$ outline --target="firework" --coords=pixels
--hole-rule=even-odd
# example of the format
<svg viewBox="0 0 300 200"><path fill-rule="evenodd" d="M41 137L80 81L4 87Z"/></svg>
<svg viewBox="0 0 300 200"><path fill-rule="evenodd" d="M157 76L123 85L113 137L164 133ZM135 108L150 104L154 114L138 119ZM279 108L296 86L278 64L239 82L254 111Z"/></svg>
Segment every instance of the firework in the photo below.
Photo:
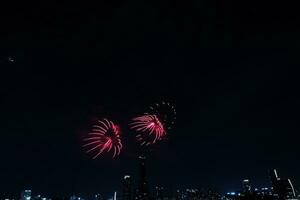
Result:
<svg viewBox="0 0 300 200"><path fill-rule="evenodd" d="M142 142L141 144L147 144L155 143L156 141L161 139L166 133L166 132L162 124L159 120L156 115L144 115L139 117L133 118L133 122L131 124L131 128L136 130L136 131L149 134L151 136L153 136L153 141L151 142L143 141L143 139L142 134L138 134L137 137L138 140Z"/></svg>
<svg viewBox="0 0 300 200"><path fill-rule="evenodd" d="M161 103L157 103L149 107L148 112L144 113L147 114L152 114L157 116L157 117L165 127L165 129L170 129L174 126L176 119L176 110L174 106L171 103L162 101Z"/></svg>
<svg viewBox="0 0 300 200"><path fill-rule="evenodd" d="M167 130L171 129L172 125L173 126L176 119L176 111L174 107L170 103L162 102L149 107L148 111L146 112L141 116L133 118L130 127L140 133L136 136L138 141L143 145L148 145L156 143L159 140L161 140L166 137L167 133Z"/></svg>
<svg viewBox="0 0 300 200"><path fill-rule="evenodd" d="M86 152L89 153L94 154L93 159L97 158L97 157L106 152L107 153L111 152L113 154L113 158L118 155L119 155L122 148L121 138L120 137L120 130L119 126L113 123L113 122L106 119L102 119L104 120L98 120L96 124L93 127L90 133L88 133L88 138L87 136L84 140L85 144L82 146L87 149Z"/></svg>

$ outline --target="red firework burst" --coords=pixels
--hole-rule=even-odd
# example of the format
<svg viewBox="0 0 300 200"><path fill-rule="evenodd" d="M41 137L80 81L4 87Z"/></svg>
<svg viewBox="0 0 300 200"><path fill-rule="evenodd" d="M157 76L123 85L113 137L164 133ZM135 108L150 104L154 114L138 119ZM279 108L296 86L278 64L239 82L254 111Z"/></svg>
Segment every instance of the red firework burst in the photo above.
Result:
<svg viewBox="0 0 300 200"><path fill-rule="evenodd" d="M94 153L93 159L97 158L100 155L104 152L108 152L106 153L112 152L113 154L113 158L118 155L119 155L122 148L122 145L120 135L120 130L119 126L113 123L113 122L106 119L102 119L104 120L99 120L98 119L97 124L93 125L92 131L88 134L89 136L84 139L85 144L82 146L87 149L87 153Z"/></svg>
<svg viewBox="0 0 300 200"><path fill-rule="evenodd" d="M131 124L131 128L136 130L137 131L142 133L146 133L150 135L150 136L154 136L151 142L143 141L143 138L141 134L137 135L137 139L142 142L141 145L147 144L145 145L147 145L155 143L156 141L161 139L165 136L166 132L163 125L162 124L159 120L156 115L145 115L143 116L137 117L132 119L133 121Z"/></svg>
<svg viewBox="0 0 300 200"><path fill-rule="evenodd" d="M175 108L171 103L162 101L161 103L157 103L149 107L149 111L144 114L148 114L149 113L157 116L157 118L161 121L165 128L166 129L170 129L174 126L176 119L176 112Z"/></svg>
<svg viewBox="0 0 300 200"><path fill-rule="evenodd" d="M167 102L167 103L163 101L164 102L158 103L157 103L149 107L148 111L144 113L144 115L137 117L132 119L133 122L130 125L130 127L140 133L136 136L138 141L141 142L141 145L147 145L156 143L157 141L162 139L166 137L167 133L167 130L171 129L172 125L173 126L176 119L176 112L174 106Z"/></svg>

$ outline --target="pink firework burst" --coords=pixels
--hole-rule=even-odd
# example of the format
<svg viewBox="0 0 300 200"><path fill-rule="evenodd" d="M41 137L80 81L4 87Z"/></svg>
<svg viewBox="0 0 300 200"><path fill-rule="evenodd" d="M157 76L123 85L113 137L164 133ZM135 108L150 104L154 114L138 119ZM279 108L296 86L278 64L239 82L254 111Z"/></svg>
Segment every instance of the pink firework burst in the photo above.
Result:
<svg viewBox="0 0 300 200"><path fill-rule="evenodd" d="M156 115L151 115L145 114L145 115L138 117L132 119L133 121L130 125L133 130L134 128L137 132L141 132L136 137L141 143L141 145L145 145L154 144L157 140L161 140L166 134L166 132L163 125L160 121ZM151 137L145 137L144 138L145 134L149 136ZM147 138L147 140L144 139Z"/></svg>
<svg viewBox="0 0 300 200"><path fill-rule="evenodd" d="M157 117L161 122L164 126L165 130L169 130L174 126L176 119L176 111L175 107L171 103L163 101L162 102L153 104L154 105L149 106L148 111L144 114L147 114L156 115Z"/></svg>
<svg viewBox="0 0 300 200"><path fill-rule="evenodd" d="M119 126L113 123L113 122L106 119L102 119L104 120L98 120L96 124L94 125L93 126L92 130L84 140L85 144L82 146L87 149L86 153L92 153L94 154L93 159L97 158L100 155L105 152L110 153L108 152L112 152L113 156L113 158L118 155L119 155L122 148L122 144L120 136L120 130Z"/></svg>

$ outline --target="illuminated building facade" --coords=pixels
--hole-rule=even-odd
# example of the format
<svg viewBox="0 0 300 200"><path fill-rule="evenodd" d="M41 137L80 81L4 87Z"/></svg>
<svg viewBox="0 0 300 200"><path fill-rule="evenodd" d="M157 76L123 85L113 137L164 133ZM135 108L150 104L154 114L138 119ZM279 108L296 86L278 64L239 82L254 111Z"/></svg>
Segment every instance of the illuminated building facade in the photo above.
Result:
<svg viewBox="0 0 300 200"><path fill-rule="evenodd" d="M134 199L143 200L148 200L149 198L148 185L146 177L146 166L145 161L146 163L146 158L143 156L139 156L139 177L138 188L136 192L136 198Z"/></svg>
<svg viewBox="0 0 300 200"><path fill-rule="evenodd" d="M245 193L251 193L252 189L250 182L250 180L249 179L245 179L242 181L243 191Z"/></svg>
<svg viewBox="0 0 300 200"><path fill-rule="evenodd" d="M31 190L25 190L21 192L21 196L20 199L23 200L31 200Z"/></svg>
<svg viewBox="0 0 300 200"><path fill-rule="evenodd" d="M273 191L274 196L278 197L279 200L292 199L296 198L296 196L294 188L292 183L290 179L282 179L279 177L278 176L276 169L274 169L270 171L270 175Z"/></svg>
<svg viewBox="0 0 300 200"><path fill-rule="evenodd" d="M156 186L155 189L155 200L163 200L164 198L164 188L160 186Z"/></svg>
<svg viewBox="0 0 300 200"><path fill-rule="evenodd" d="M123 190L122 199L125 200L132 200L132 181L131 176L127 175L125 175L123 179Z"/></svg>

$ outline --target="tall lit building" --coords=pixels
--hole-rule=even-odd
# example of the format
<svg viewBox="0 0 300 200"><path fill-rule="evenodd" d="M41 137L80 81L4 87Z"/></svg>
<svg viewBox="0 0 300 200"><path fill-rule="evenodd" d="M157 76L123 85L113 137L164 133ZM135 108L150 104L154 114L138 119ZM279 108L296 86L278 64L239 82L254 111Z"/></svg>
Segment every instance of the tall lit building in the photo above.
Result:
<svg viewBox="0 0 300 200"><path fill-rule="evenodd" d="M242 182L243 192L246 193L251 193L252 188L251 187L250 180L248 179L244 179Z"/></svg>
<svg viewBox="0 0 300 200"><path fill-rule="evenodd" d="M132 181L131 176L127 175L125 175L123 179L123 189L122 200L132 200Z"/></svg>
<svg viewBox="0 0 300 200"><path fill-rule="evenodd" d="M181 200L185 199L185 195L183 191L178 189L179 190L176 190L175 200Z"/></svg>
<svg viewBox="0 0 300 200"><path fill-rule="evenodd" d="M97 193L94 197L94 200L103 200L103 199L102 195L98 193L98 195Z"/></svg>
<svg viewBox="0 0 300 200"><path fill-rule="evenodd" d="M146 158L143 156L139 156L138 161L139 159L139 178L137 194L135 195L137 195L135 199L142 200L147 200L149 199L148 184L146 178L146 168L145 164Z"/></svg>
<svg viewBox="0 0 300 200"><path fill-rule="evenodd" d="M186 199L191 200L198 200L199 198L199 190L197 189L186 189L185 193Z"/></svg>
<svg viewBox="0 0 300 200"><path fill-rule="evenodd" d="M164 198L164 188L160 186L156 186L155 189L155 200L163 200Z"/></svg>
<svg viewBox="0 0 300 200"><path fill-rule="evenodd" d="M41 195L37 195L33 197L30 198L33 200L41 200L42 199Z"/></svg>
<svg viewBox="0 0 300 200"><path fill-rule="evenodd" d="M117 200L117 192L114 192L113 200Z"/></svg>
<svg viewBox="0 0 300 200"><path fill-rule="evenodd" d="M21 192L20 200L31 200L31 190L25 190Z"/></svg>
<svg viewBox="0 0 300 200"><path fill-rule="evenodd" d="M290 199L292 199L296 197L295 191L294 188L290 179L282 179L279 177L278 176L276 169L272 169L274 170L270 170L270 176L274 195L278 197L279 200Z"/></svg>

